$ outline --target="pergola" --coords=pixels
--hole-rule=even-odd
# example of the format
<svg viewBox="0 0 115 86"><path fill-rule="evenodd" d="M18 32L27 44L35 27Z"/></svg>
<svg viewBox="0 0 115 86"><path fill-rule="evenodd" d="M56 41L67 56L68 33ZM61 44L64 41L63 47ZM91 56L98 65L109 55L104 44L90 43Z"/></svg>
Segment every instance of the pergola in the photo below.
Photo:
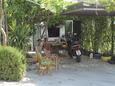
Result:
<svg viewBox="0 0 115 86"><path fill-rule="evenodd" d="M111 17L111 22L112 36L111 38L112 42L111 46L113 46L111 48L112 56L115 56L113 55L114 53L114 32L113 34L114 26L114 18L113 18L115 15L115 11L109 12L106 10L105 6L104 6L100 4L90 4L85 2L82 2L75 4L67 7L67 10L63 11L62 15L73 16L107 16Z"/></svg>

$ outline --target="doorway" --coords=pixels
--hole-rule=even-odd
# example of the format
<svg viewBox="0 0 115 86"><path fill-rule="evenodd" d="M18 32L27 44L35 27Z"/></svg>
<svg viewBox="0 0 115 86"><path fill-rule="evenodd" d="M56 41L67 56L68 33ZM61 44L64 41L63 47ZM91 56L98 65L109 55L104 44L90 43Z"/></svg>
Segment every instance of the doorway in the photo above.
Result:
<svg viewBox="0 0 115 86"><path fill-rule="evenodd" d="M73 21L73 34L76 33L77 33L78 40L82 39L81 38L81 21Z"/></svg>

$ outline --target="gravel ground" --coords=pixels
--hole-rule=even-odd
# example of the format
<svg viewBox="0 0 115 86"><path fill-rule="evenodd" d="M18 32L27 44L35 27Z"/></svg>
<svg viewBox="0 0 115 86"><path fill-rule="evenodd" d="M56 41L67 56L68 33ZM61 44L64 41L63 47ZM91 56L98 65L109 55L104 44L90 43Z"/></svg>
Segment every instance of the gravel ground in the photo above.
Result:
<svg viewBox="0 0 115 86"><path fill-rule="evenodd" d="M27 72L25 77L19 82L10 82L0 81L0 86L115 86L115 65L113 65L103 62L99 60L91 59L86 58L88 57L82 56L82 61L81 63L77 63L73 60L68 58L64 59L62 63L61 61L60 69L56 71L52 71L50 74L44 75L43 76L39 74L38 73L36 69L35 70L35 65L32 65L32 70L31 70Z"/></svg>

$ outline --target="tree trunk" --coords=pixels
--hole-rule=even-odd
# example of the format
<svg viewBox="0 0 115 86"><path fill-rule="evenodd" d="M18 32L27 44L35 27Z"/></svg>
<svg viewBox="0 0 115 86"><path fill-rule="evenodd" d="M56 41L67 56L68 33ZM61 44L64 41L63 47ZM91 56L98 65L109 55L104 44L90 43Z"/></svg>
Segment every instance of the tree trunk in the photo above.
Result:
<svg viewBox="0 0 115 86"><path fill-rule="evenodd" d="M112 35L111 40L112 40L111 45L111 55L114 56L114 19L115 18L111 17L111 31Z"/></svg>
<svg viewBox="0 0 115 86"><path fill-rule="evenodd" d="M2 7L2 0L0 0L0 29L3 36L3 45L7 45L7 36L5 31L3 27L2 26L4 14Z"/></svg>

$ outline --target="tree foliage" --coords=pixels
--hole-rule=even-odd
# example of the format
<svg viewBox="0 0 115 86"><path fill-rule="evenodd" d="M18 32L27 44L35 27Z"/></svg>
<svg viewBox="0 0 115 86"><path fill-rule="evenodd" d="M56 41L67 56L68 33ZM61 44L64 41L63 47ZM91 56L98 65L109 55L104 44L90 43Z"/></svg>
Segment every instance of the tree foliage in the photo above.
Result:
<svg viewBox="0 0 115 86"><path fill-rule="evenodd" d="M5 3L5 9L7 13L8 24L9 30L9 39L13 39L9 41L9 44L13 46L14 43L16 47L17 46L27 46L21 44L28 44L29 40L29 38L32 34L33 31L35 31L35 29L34 25L39 23L44 22L46 29L49 25L50 26L58 24L63 24L65 20L69 19L73 20L77 20L77 19L82 21L82 27L86 29L83 29L82 32L82 43L83 47L89 50L91 50L91 49L95 51L101 50L101 51L110 49L110 39L111 35L110 33L111 31L109 27L108 29L108 18L104 17L78 17L74 16L70 17L66 16L62 16L61 13L66 7L66 6L71 4L72 3L64 2L64 0L6 0ZM84 0L85 2L92 3L97 3L97 4L101 3L106 6L107 6L107 10L109 6L109 11L114 10L114 4L115 0ZM103 50L99 47L102 45L104 45ZM20 39L17 41L16 42L17 37L22 39ZM21 34L26 31L28 32L25 34ZM21 41L25 43L23 43L19 42ZM22 41L23 38L24 41ZM98 44L97 45L97 46L94 45ZM107 32L106 30L107 28ZM91 34L88 34L89 33ZM101 42L98 42L99 41ZM106 49L105 48L106 46Z"/></svg>
<svg viewBox="0 0 115 86"><path fill-rule="evenodd" d="M65 7L71 3L66 2L63 0L41 0L41 6L46 9L52 11L50 12L59 13L63 11L63 9L67 8Z"/></svg>
<svg viewBox="0 0 115 86"><path fill-rule="evenodd" d="M6 11L8 23L9 33L9 38L8 36L9 41L9 45L21 48L23 47L24 49L25 44L28 44L29 40L29 38L32 34L33 31L35 31L35 24L40 24L38 23L44 22L46 28L51 25L54 25L58 23L63 22L62 18L63 20L64 18L60 15L60 11L61 13L65 5L65 2L62 0L5 0L4 7ZM22 34L23 32L27 31L27 34ZM22 37L22 38L20 37L21 35ZM23 38L23 42L22 40ZM27 40L28 38L28 42Z"/></svg>

